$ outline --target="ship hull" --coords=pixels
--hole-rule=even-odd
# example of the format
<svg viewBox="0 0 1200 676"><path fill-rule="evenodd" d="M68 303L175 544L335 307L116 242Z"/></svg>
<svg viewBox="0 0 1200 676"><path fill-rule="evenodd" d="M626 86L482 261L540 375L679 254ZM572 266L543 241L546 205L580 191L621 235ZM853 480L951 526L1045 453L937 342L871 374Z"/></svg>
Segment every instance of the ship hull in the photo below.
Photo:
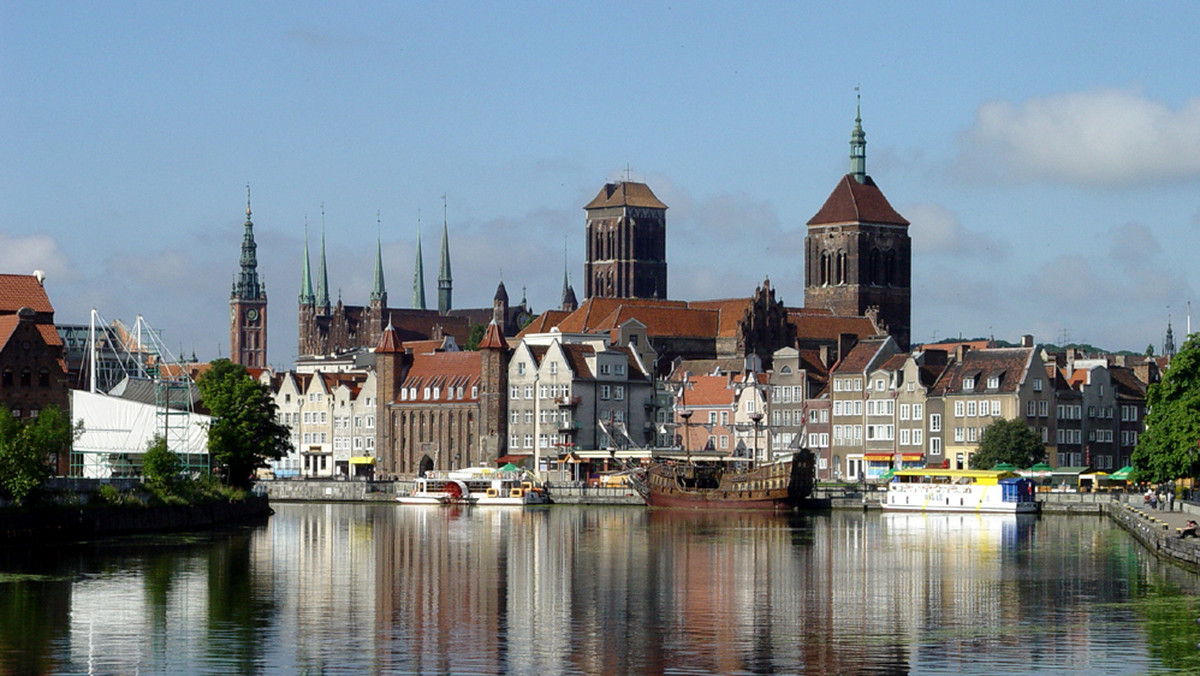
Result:
<svg viewBox="0 0 1200 676"><path fill-rule="evenodd" d="M706 510L749 510L784 511L796 508L811 494L813 464L812 453L800 452L787 459L745 470L729 469L720 464L661 463L650 468L645 475L643 493L648 505L655 507Z"/></svg>

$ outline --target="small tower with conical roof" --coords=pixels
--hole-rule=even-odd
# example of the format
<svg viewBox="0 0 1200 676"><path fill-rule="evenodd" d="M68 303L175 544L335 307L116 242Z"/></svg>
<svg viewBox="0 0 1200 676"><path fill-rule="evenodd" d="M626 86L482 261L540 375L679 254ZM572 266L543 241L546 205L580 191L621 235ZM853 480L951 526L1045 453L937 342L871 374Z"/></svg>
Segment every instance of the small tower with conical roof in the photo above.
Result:
<svg viewBox="0 0 1200 676"><path fill-rule="evenodd" d="M250 188L247 184L247 197L246 218L241 249L240 272L231 292L230 357L235 363L254 368L265 368L267 364L267 298L264 284L260 281L257 270L256 244L254 239L250 200Z"/></svg>
<svg viewBox="0 0 1200 676"><path fill-rule="evenodd" d="M501 456L507 447L508 429L508 365L510 352L500 323L493 319L488 326L478 348L480 355L480 385L479 392L480 422L479 431L480 457L492 461Z"/></svg>
<svg viewBox="0 0 1200 676"><path fill-rule="evenodd" d="M399 432L393 419L392 406L396 400L406 377L412 357L405 349L389 318L387 326L382 330L380 338L374 350L376 378L376 422L378 441L376 453L382 458L381 468L392 475L397 472L396 439Z"/></svg>
<svg viewBox="0 0 1200 676"><path fill-rule="evenodd" d="M443 195L444 207L444 216L441 246L441 256L438 280L438 310L440 315L448 315L452 308L452 280L448 239L448 228L446 220L446 214L445 195Z"/></svg>

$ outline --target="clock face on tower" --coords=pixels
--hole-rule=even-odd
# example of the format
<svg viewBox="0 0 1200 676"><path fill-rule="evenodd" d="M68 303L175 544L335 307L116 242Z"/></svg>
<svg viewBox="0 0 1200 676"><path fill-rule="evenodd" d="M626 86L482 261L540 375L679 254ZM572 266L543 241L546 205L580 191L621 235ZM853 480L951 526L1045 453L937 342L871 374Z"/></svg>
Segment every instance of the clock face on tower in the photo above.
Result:
<svg viewBox="0 0 1200 676"><path fill-rule="evenodd" d="M250 309L246 311L246 317L247 321L252 322L256 321L259 316L258 310L254 308L250 308Z"/></svg>

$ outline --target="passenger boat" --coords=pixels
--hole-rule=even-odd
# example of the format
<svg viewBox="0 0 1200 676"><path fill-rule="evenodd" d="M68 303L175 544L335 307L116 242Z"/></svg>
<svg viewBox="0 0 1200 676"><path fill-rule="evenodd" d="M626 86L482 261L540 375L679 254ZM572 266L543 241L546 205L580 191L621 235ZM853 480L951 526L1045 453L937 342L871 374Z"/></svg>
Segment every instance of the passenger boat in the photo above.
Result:
<svg viewBox="0 0 1200 676"><path fill-rule="evenodd" d="M401 504L426 505L447 504L489 506L518 506L548 503L545 492L533 482L531 476L524 470L506 471L485 467L474 467L446 472L430 472L416 479L416 487L411 493L396 497Z"/></svg>
<svg viewBox="0 0 1200 676"><path fill-rule="evenodd" d="M1031 513L1039 510L1035 498L1035 482L1008 471L988 470L957 470L926 468L897 470L889 484L881 506L886 510L1010 513Z"/></svg>
<svg viewBox="0 0 1200 676"><path fill-rule="evenodd" d="M743 467L751 464L741 457L716 460L689 460L659 461L633 480L635 487L650 506L695 509L790 510L800 505L812 492L814 472L814 455L807 451L800 451L780 460Z"/></svg>

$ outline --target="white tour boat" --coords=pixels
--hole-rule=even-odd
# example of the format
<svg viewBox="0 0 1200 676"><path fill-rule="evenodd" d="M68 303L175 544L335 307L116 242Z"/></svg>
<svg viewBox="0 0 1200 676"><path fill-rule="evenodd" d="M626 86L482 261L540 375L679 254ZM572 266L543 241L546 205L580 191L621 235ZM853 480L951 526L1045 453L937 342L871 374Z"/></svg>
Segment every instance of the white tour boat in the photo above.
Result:
<svg viewBox="0 0 1200 676"><path fill-rule="evenodd" d="M523 506L548 502L545 492L532 481L532 477L524 470L502 470L485 467L472 467L448 472L430 472L416 479L416 488L410 493L396 498L402 504L430 505L438 504Z"/></svg>
<svg viewBox="0 0 1200 676"><path fill-rule="evenodd" d="M889 483L882 505L885 510L1009 513L1031 513L1039 510L1035 498L1035 483L1012 472L992 470L958 470L926 468L897 470Z"/></svg>

